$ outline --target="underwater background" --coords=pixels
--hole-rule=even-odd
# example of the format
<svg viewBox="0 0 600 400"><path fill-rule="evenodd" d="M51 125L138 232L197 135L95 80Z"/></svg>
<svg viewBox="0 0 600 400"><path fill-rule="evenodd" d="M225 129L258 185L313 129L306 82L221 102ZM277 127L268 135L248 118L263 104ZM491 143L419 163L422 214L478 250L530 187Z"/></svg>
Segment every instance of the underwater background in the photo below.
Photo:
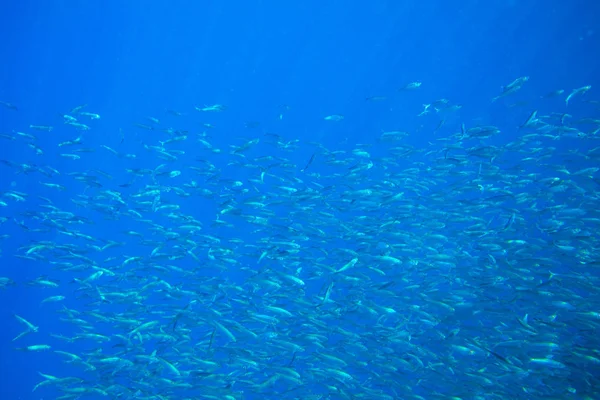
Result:
<svg viewBox="0 0 600 400"><path fill-rule="evenodd" d="M0 11L0 399L542 399L599 399L600 255L600 164L599 3L592 1L477 0L451 1L180 1L5 1Z"/></svg>

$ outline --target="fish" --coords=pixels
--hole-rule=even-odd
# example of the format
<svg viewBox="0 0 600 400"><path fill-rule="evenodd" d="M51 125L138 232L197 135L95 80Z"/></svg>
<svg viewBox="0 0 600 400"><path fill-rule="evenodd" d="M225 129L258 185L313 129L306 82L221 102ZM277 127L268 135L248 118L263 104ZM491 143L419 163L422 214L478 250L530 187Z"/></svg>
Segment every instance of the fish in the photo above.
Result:
<svg viewBox="0 0 600 400"><path fill-rule="evenodd" d="M570 101L574 96L578 95L582 95L591 89L591 85L587 85L576 89L573 89L569 95L565 98L565 102L568 106Z"/></svg>
<svg viewBox="0 0 600 400"><path fill-rule="evenodd" d="M492 98L492 102L494 102L501 98L505 97L514 93L520 90L523 85L529 80L529 76L524 76L517 78L507 85L502 88L502 93L499 95Z"/></svg>
<svg viewBox="0 0 600 400"><path fill-rule="evenodd" d="M18 108L13 104L8 102L2 101L0 101L0 105L1 105L6 108L13 111L18 111Z"/></svg>
<svg viewBox="0 0 600 400"><path fill-rule="evenodd" d="M215 104L213 105L200 107L196 106L195 108L197 111L208 112L217 112L224 111L226 108L226 106L219 104Z"/></svg>
<svg viewBox="0 0 600 400"><path fill-rule="evenodd" d="M334 122L340 121L344 119L344 116L339 114L335 114L327 116L324 119L327 121L336 121Z"/></svg>
<svg viewBox="0 0 600 400"><path fill-rule="evenodd" d="M323 117L322 111L276 105L264 111L265 119L244 125L253 116L219 104L200 106L178 102L181 111L169 112L168 103L137 111L124 122L140 128L126 135L118 112L91 98L86 106L47 105L45 125L38 129L20 112L18 123L7 120L1 171L8 183L0 189L0 250L5 267L0 278L0 293L17 314L3 325L16 351L5 356L7 365L19 360L36 395L54 398L296 398L490 398L540 398L599 397L597 331L600 324L600 215L597 209L600 153L596 132L600 126L598 109L565 109L588 90L572 92L568 102L539 100L530 109L506 108L500 118L468 101L458 104L424 80L433 97L428 100L402 98L406 112L391 114L386 103L360 95L343 99L338 108L352 102L377 123L362 126L338 113ZM495 99L513 95L529 81L525 75L506 85ZM333 133L340 129L365 131L360 137ZM419 90L422 82L411 82L401 90Z"/></svg>
<svg viewBox="0 0 600 400"><path fill-rule="evenodd" d="M418 81L413 81L415 82L411 82L398 89L400 91L409 91L417 89L421 87L422 86L422 82Z"/></svg>

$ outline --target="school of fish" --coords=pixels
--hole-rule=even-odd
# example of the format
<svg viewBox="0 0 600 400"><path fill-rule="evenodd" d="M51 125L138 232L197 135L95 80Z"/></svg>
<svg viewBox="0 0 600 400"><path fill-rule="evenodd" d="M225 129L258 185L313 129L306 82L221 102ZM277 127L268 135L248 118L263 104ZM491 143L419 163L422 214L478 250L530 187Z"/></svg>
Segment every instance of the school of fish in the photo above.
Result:
<svg viewBox="0 0 600 400"><path fill-rule="evenodd" d="M600 103L591 99L591 86L548 93L511 134L516 140L505 140L499 126L441 121L424 148L405 144L411 131L384 131L361 144L344 142L335 149L280 133L262 133L258 122L246 123L244 140L231 136L229 148L219 148L213 139L219 126L166 127L155 116L123 130L140 132L139 154L120 151L126 134L106 135L106 145L85 147L98 122L111 117L94 113L93 106L78 106L45 125L31 124L0 135L0 139L31 159L1 159L0 225L4 232L21 230L27 239L17 249L3 244L0 289L43 292L40 306L3 323L4 329L14 333L14 351L42 353L48 363L30 368L40 381L30 390L59 399L355 399L600 399L600 209L599 205ZM190 106L186 113L168 110L172 121L236 112L222 104ZM432 101L415 118L454 114L462 107L444 99ZM528 85L529 77L519 77L488 102L496 108ZM17 259L37 275L26 282L14 278L10 265ZM38 186L33 195L9 186L9 181L26 179ZM317 116L326 125L351 123L348 115ZM544 98L563 97L561 110L543 110ZM398 90L405 96L422 87L421 82L410 82ZM44 161L58 157L70 161L60 171ZM21 106L0 102L0 112L20 112ZM579 115L573 110L583 103L597 115ZM39 134L55 142L53 147L37 145ZM58 365L70 375L57 374L48 365ZM385 102L387 97L370 97L367 101ZM121 175L107 172L108 164ZM53 329L43 326L51 318Z"/></svg>

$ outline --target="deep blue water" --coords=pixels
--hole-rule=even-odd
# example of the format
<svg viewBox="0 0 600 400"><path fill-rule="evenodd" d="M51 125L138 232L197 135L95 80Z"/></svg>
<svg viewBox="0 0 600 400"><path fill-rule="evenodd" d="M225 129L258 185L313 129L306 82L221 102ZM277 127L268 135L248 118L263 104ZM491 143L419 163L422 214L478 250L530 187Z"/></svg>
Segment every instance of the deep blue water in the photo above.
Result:
<svg viewBox="0 0 600 400"><path fill-rule="evenodd" d="M134 123L148 124L147 117L159 118L162 126L203 131L202 123L212 123L219 131L210 138L213 145L227 151L247 138L273 133L304 142L318 141L329 148L353 149L353 144L374 142L382 131L401 130L411 133L403 143L422 148L439 136L460 131L460 124L496 124L504 133L492 140L498 145L512 141L519 136L518 128L535 108L546 113L564 111L564 96L541 101L539 97L560 88L567 91L591 84L590 99L600 85L598 22L600 4L590 0L558 1L512 0L416 1L249 1L90 1L33 1L7 2L0 7L0 100L15 104L17 111L0 106L0 133L27 132L37 135L36 145L45 152L37 157L31 148L8 141L1 142L0 160L50 166L59 171L73 171L73 161L57 156L56 143L77 137L74 131L33 132L29 125L62 125L62 116L79 104L102 116L85 135L85 147L96 149L75 170L83 172L100 167L113 176L112 186L129 182L125 169L160 164L142 146L157 144L155 133L134 127ZM74 335L75 329L61 324L58 304L40 304L41 300L59 292L26 285L43 274L58 278L68 294L64 304L73 309L84 308L85 301L73 294L72 272L52 272L46 264L14 257L35 238L13 221L29 220L30 203L11 203L0 215L9 218L1 227L0 275L17 282L0 293L0 399L47 399L59 396L52 386L30 391L41 379L37 371L57 376L73 374L73 368L51 353L26 353L15 351L14 337L23 329L11 314L26 316L40 326L39 341L60 345L48 333ZM16 169L0 165L0 192L16 190L32 197L49 195L39 182L48 180L41 175L17 173ZM127 239L121 232L140 229L130 221L111 221L86 211L87 218L97 218L94 228L85 232L96 237ZM441 97L463 106L434 134L440 119L432 114L416 117L423 105ZM217 203L200 197L176 200L201 221L213 221ZM53 193L54 204L63 209L78 210L71 197L86 192L64 173L51 181L69 187L69 196ZM490 99L501 92L501 87L522 76L531 77L519 92L491 104ZM573 101L568 111L581 117L598 117L597 105ZM308 146L287 154L290 160L301 168L314 152ZM218 156L198 150L195 141L173 147L213 162ZM137 159L115 162L101 144L137 155ZM133 239L115 254L121 261L142 251ZM200 113L193 108L223 103L228 108L222 113ZM241 168L232 172L237 180L246 180L252 173ZM423 83L416 91L397 91L415 80ZM335 113L346 117L332 124L322 118ZM252 241L251 230L240 230L239 239ZM178 118L166 112L168 108L186 114ZM73 344L74 349L93 351L94 347ZM261 122L256 129L245 128L246 122ZM384 101L365 101L371 96L386 96ZM57 232L44 240L64 240ZM585 150L596 146L597 141L581 145ZM121 188L127 196L135 193L134 189ZM228 277L244 281L244 273ZM518 101L528 101L526 105L511 107ZM266 155L257 150L252 156Z"/></svg>

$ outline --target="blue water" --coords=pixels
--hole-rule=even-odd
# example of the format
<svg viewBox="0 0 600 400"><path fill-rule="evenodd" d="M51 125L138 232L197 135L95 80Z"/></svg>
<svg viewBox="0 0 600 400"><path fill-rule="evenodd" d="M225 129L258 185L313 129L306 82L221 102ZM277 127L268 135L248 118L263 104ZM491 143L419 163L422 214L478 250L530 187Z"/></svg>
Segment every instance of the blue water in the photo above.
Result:
<svg viewBox="0 0 600 400"><path fill-rule="evenodd" d="M85 253L97 262L116 256L118 265L127 257L148 253L151 248L139 245L139 239L123 232L136 231L150 238L149 227L125 218L116 221L77 206L71 199L91 192L68 172L91 173L97 168L113 176L112 180L102 178L104 189L118 190L128 197L141 188L118 186L133 182L126 169L158 167L156 154L143 149L169 137L135 127L135 123L152 124L146 117L158 118L163 127L209 133L211 144L226 153L255 136L266 142L265 133L279 134L288 141L319 142L329 149L353 150L357 143L375 143L382 131L401 130L411 133L402 143L422 149L437 138L459 132L461 123L499 126L503 133L490 141L498 146L514 141L520 134L518 128L536 108L542 113L565 112L564 98L572 89L592 85L587 97L597 99L600 43L597 30L600 5L593 1L475 0L453 1L246 1L139 1L117 2L20 1L3 4L0 9L0 100L14 104L18 110L0 107L0 133L24 132L36 135L35 145L45 154L39 155L22 140L1 142L0 160L51 167L63 173L48 179L44 175L19 173L19 169L0 165L0 192L16 191L28 194L28 202L12 202L0 212L8 220L0 226L0 275L17 283L0 291L0 399L51 399L64 394L51 385L31 390L42 379L37 372L59 376L79 376L93 386L94 375L64 363L64 358L50 352L17 352L14 347L45 343L77 354L94 352L104 346L96 342L65 344L49 334L74 335L80 330L60 321L62 304L74 310L90 310L90 299L80 296L73 278L84 279L92 272L57 271L47 262L15 258L36 239L67 243L69 239L54 231L37 235L17 225L16 220L40 228L43 222L27 212L39 211L37 196L50 197L54 205L94 220L94 225L76 225L72 228L94 237L128 242L109 254ZM90 122L83 147L96 150L82 155L81 161L60 157L57 143L76 138L80 133L62 128L63 115L83 104L102 119ZM202 222L204 235L220 231L211 227L222 201L197 196L168 199ZM246 389L242 398L305 398L312 393L323 393L321 380L310 374L301 390L285 396L286 384L280 382L269 391L258 394ZM234 255L245 269L205 273L241 285L247 280L260 252L240 246ZM316 150L304 144L290 153L269 146L249 150L248 156L284 156L301 169ZM424 105L442 97L462 106L434 133L441 119L433 114L417 117ZM203 150L194 139L171 147L187 152L178 169L182 170L200 158L218 164L221 156ZM343 393L329 393L330 398L378 398L361 392L360 386L376 378L360 375L360 385L349 385ZM598 105L574 100L567 112L580 117L598 118ZM11 342L23 327L12 315L21 315L41 327L34 340L30 337ZM257 177L254 169L224 165L223 178L242 181ZM531 77L519 92L491 104L506 84L521 76ZM28 282L44 275L60 281L61 290L28 286ZM238 222L242 228L226 235L251 244L256 240L247 223ZM424 388L413 391L426 398L472 397ZM561 150L597 147L597 141L576 142L565 138ZM539 391L530 395L518 390L521 377L515 375L510 383L521 398L542 398ZM137 155L135 159L116 159L100 145ZM307 287L307 296L323 296L325 280ZM203 113L194 109L215 104L227 106L222 113ZM61 293L68 298L62 303L40 303L44 298ZM48 191L39 181L65 185L66 191ZM564 88L565 95L541 102L540 96ZM423 84L417 91L397 91L415 80ZM344 224L362 213L357 209L339 217ZM53 132L32 131L30 125L54 125ZM183 269L195 269L189 258L172 263ZM111 326L97 323L95 332L112 335ZM386 393L394 398L412 398L397 388ZM162 215L158 222L170 229L179 225ZM345 241L341 238L327 241L331 253ZM329 166L315 162L313 172L329 173ZM343 121L330 123L322 118L335 114L344 115ZM334 262L336 270L353 257L337 257ZM130 289L136 281L105 284ZM386 96L384 101L365 101L371 96ZM174 305L185 307L185 299L172 299ZM184 390L168 398L188 398ZM276 211L282 217L292 210L281 208ZM176 117L165 110L175 110L186 115ZM547 378L539 378L540 385L548 388ZM255 128L245 128L251 121L261 123ZM108 313L112 305L96 305ZM442 343L428 348L444 351ZM105 398L91 393L81 398ZM562 399L566 394L544 392ZM223 295L216 289L206 297ZM161 275L141 270L137 274ZM281 337L293 323L279 331ZM383 173L374 169L372 179ZM91 243L76 241L83 248ZM332 334L331 343L341 339ZM250 380L262 375L252 372ZM572 289L590 295L586 289Z"/></svg>

